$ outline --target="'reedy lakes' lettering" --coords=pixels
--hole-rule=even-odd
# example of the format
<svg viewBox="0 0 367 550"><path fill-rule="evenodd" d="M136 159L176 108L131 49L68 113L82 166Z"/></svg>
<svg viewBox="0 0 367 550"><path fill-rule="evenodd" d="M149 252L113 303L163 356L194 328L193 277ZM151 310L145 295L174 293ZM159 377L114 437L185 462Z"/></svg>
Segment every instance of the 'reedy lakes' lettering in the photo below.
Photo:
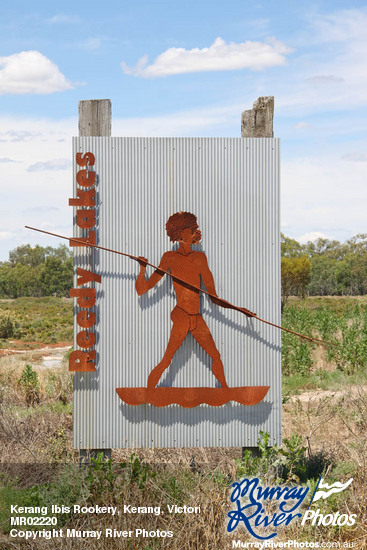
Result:
<svg viewBox="0 0 367 550"><path fill-rule="evenodd" d="M96 297L96 289L89 287L78 288L90 283L101 282L101 276L87 270L77 267L77 288L70 289L70 297L77 298L77 305L82 309L78 313L76 319L78 326L84 330L79 331L76 337L77 345L83 350L76 350L71 353L69 360L69 371L88 372L95 371L95 361L96 352L92 349L96 340L96 336L92 329L96 321L95 313L90 309L95 305ZM88 231L87 236L76 239L70 239L70 246L77 246L82 247L95 244L95 231L91 229L95 226L95 190L94 186L96 179L95 172L89 169L95 164L95 156L90 152L76 154L76 163L81 168L77 173L76 178L77 184L82 188L77 188L77 197L69 199L69 206L77 207L76 214L76 222L79 227Z"/></svg>
<svg viewBox="0 0 367 550"><path fill-rule="evenodd" d="M83 189L77 189L77 198L69 199L69 205L79 208L76 213L78 226L84 229L88 229L88 233L87 237L80 238L76 243L74 239L70 239L70 246L87 246L90 244L95 244L95 231L90 229L95 225L95 188L93 187L95 183L95 172L91 171L90 167L94 166L95 162L95 157L92 153L88 152L84 154L80 153L76 153L76 164L83 168L77 172L76 178L77 184Z"/></svg>
<svg viewBox="0 0 367 550"><path fill-rule="evenodd" d="M267 540L277 536L276 530L267 536L261 536L256 532L255 528L277 527L283 524L288 525L294 519L303 515L299 513L292 513L301 505L310 488L294 487L261 487L259 478L249 479L246 478L241 481L232 484L233 489L230 499L236 504L237 509L228 513L229 520L226 531L231 532L242 522L252 536L260 540ZM267 500L279 501L278 509L271 516L266 514L264 502ZM242 499L246 499L246 503L242 506Z"/></svg>

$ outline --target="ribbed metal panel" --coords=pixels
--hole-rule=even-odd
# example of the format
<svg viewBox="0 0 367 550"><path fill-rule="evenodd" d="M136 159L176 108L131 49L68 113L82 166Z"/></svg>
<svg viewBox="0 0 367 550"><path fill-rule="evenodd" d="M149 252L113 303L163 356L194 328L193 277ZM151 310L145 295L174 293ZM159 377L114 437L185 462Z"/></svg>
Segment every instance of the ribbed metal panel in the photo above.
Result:
<svg viewBox="0 0 367 550"><path fill-rule="evenodd" d="M280 324L280 257L279 140L266 138L124 138L85 137L73 139L73 153L92 151L96 158L95 169L97 175L96 244L145 257L158 266L162 253L173 248L165 232L166 219L176 211L189 211L197 215L203 241L196 247L206 253L219 296L233 303L250 309L264 319ZM160 360L166 348L171 328L170 313L176 303L170 278L165 276L156 287L138 299L135 289L138 266L134 261L112 254L95 250L93 254L93 270L102 275L102 284L97 284L96 373L76 373L74 383L74 447L80 448L215 446L256 446L260 430L269 432L274 443L281 443L281 331L230 310L218 308L206 297L202 296L202 313L221 354L229 386L269 385L270 389L263 403L249 407L231 403L221 407L199 406L189 410L176 405L161 408L145 405L133 407L122 403L114 390L118 387L146 386L148 374ZM164 386L215 386L216 381L211 372L211 361L189 333L160 382ZM75 265L89 268L86 250L75 249ZM83 235L77 227L75 236Z"/></svg>

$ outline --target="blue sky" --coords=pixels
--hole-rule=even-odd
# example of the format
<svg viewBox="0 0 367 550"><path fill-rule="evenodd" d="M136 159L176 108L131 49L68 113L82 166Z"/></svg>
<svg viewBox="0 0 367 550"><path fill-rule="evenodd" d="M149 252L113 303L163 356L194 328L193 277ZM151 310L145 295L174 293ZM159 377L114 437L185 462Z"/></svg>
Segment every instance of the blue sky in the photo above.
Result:
<svg viewBox="0 0 367 550"><path fill-rule="evenodd" d="M77 135L77 107L80 99L111 98L113 116L112 135L167 136L240 137L240 112L250 108L258 96L275 95L274 135L282 140L282 231L291 237L304 241L322 236L343 241L358 233L366 232L367 166L367 4L362 2L324 1L304 4L280 0L276 2L144 2L66 2L48 6L36 0L31 3L11 2L0 10L0 181L2 200L0 206L0 261L7 259L9 250L23 243L57 245L58 241L30 233L22 227L26 224L69 235L71 231L71 212L67 200L71 193L71 135Z"/></svg>

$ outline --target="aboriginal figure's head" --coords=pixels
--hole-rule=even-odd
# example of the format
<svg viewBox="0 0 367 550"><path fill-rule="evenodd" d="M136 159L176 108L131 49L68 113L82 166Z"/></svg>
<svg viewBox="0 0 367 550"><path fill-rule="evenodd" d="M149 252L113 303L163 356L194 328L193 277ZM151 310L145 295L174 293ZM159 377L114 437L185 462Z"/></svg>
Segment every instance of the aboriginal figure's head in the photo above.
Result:
<svg viewBox="0 0 367 550"><path fill-rule="evenodd" d="M178 212L169 217L166 226L166 230L171 242L186 242L190 244L195 244L199 242L201 238L201 233L199 230L196 216L188 212Z"/></svg>

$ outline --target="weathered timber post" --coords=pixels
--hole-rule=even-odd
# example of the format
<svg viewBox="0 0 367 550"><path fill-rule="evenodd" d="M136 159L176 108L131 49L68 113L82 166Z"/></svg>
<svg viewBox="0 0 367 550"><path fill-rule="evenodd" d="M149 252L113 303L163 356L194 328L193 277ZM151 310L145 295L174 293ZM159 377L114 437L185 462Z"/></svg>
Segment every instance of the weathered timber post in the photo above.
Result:
<svg viewBox="0 0 367 550"><path fill-rule="evenodd" d="M79 137L100 136L111 137L111 99L102 99L100 100L85 100L79 101ZM111 449L79 449L79 459L80 463L86 464L90 463L90 458L96 458L99 453L103 454L104 459L111 459Z"/></svg>
<svg viewBox="0 0 367 550"><path fill-rule="evenodd" d="M274 96L265 96L263 97L259 97L253 104L253 109L242 112L241 119L241 138L274 138L273 127L274 105ZM246 450L250 450L254 456L261 456L258 447L250 447L242 446L242 460Z"/></svg>
<svg viewBox="0 0 367 550"><path fill-rule="evenodd" d="M254 138L259 137L274 138L273 129L274 101L274 96L266 96L264 97L259 97L253 104L253 109L244 111L241 117L241 137L252 137Z"/></svg>
<svg viewBox="0 0 367 550"><path fill-rule="evenodd" d="M79 137L90 136L102 136L111 137L111 100L107 99L101 100L84 100L79 102Z"/></svg>

